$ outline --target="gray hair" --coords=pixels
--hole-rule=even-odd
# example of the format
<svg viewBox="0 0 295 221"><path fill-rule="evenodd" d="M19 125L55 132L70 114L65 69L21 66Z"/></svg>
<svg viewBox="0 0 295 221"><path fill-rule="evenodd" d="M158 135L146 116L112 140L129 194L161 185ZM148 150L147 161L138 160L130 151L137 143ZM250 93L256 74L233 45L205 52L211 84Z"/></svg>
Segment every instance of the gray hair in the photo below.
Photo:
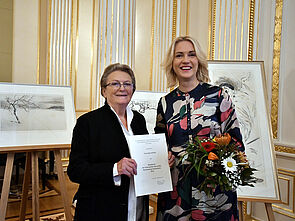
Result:
<svg viewBox="0 0 295 221"><path fill-rule="evenodd" d="M103 88L106 88L107 83L107 79L109 75L115 71L122 71L126 73L131 77L133 86L133 94L136 88L136 84L135 77L133 70L127 65L126 64L114 63L109 65L105 68L102 76L100 81L101 91L102 96L103 94Z"/></svg>

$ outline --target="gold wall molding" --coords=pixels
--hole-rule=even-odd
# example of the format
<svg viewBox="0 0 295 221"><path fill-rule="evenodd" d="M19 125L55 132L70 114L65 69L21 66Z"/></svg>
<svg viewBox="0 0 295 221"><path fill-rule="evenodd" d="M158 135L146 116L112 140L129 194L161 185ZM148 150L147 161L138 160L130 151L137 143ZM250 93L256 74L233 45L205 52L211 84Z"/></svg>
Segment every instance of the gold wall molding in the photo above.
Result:
<svg viewBox="0 0 295 221"><path fill-rule="evenodd" d="M259 7L260 2L253 0L246 1L244 0L240 1L228 0L225 1L221 0L210 0L209 4L208 51L208 59L213 60L217 59L220 60L246 60L251 61L256 60L257 53L253 53L254 48L257 47L258 35L258 20L260 11L255 8Z"/></svg>
<svg viewBox="0 0 295 221"><path fill-rule="evenodd" d="M55 1L49 0L49 9L48 22L46 22L50 25L48 28L48 55L47 80L47 84L58 85L70 85L72 76L71 70L71 66L73 57L72 38L72 33L74 32L72 23L73 21L73 0L59 1Z"/></svg>
<svg viewBox="0 0 295 221"><path fill-rule="evenodd" d="M248 41L249 39L248 46L248 61L253 61L253 46L254 24L255 8L255 0L251 0L250 2L249 11L249 36Z"/></svg>
<svg viewBox="0 0 295 221"><path fill-rule="evenodd" d="M295 172L294 170L290 170L279 168L278 171L279 178L286 181L288 185L286 192L287 198L287 202L283 202L279 204L272 204L274 212L279 213L279 214L293 218L295 218L295 197L294 193L295 189Z"/></svg>
<svg viewBox="0 0 295 221"><path fill-rule="evenodd" d="M190 4L190 0L187 0L186 15L187 15L186 18L186 35L189 35L189 21L188 23L190 14L189 6Z"/></svg>
<svg viewBox="0 0 295 221"><path fill-rule="evenodd" d="M279 145L275 145L275 151L287 153L291 154L295 154L295 148L284 146Z"/></svg>
<svg viewBox="0 0 295 221"><path fill-rule="evenodd" d="M150 67L150 76L149 87L150 91L152 91L153 75L153 61L154 45L154 33L155 29L154 31L155 14L155 0L153 0L152 3L152 14L151 31L151 54L150 58L151 56Z"/></svg>
<svg viewBox="0 0 295 221"><path fill-rule="evenodd" d="M175 39L176 35L176 31L177 19L177 6L178 8L177 0L173 0L173 17L172 21L173 19L172 28L172 40Z"/></svg>
<svg viewBox="0 0 295 221"><path fill-rule="evenodd" d="M280 63L280 56L281 40L282 20L283 4L283 0L276 0L275 19L274 35L273 52L273 63L272 84L272 88L271 109L271 121L274 140L278 138L278 112L279 90L279 85Z"/></svg>
<svg viewBox="0 0 295 221"><path fill-rule="evenodd" d="M208 32L208 48L207 55L208 59L213 60L214 60L214 56L215 40L216 20L216 0L210 0L209 3L209 15Z"/></svg>
<svg viewBox="0 0 295 221"><path fill-rule="evenodd" d="M77 83L76 79L78 56L76 55L78 43L78 30L79 4L79 0L68 0L62 1L48 0L45 2L39 0L42 8L46 6L46 15L45 22L41 22L41 26L46 24L46 41L44 42L46 50L44 57L46 60L46 67L44 67L44 77L40 66L38 81L38 83L57 85L63 85L72 86L75 108L77 95L76 88ZM42 47L42 40L41 43L38 47ZM40 12L44 15L44 10Z"/></svg>
<svg viewBox="0 0 295 221"><path fill-rule="evenodd" d="M36 84L39 84L40 82L40 48L41 36L41 32L40 34L41 30L40 31L41 27L41 1L38 1L38 28L37 26L38 30L38 34L37 47L37 71Z"/></svg>
<svg viewBox="0 0 295 221"><path fill-rule="evenodd" d="M164 71L161 66L162 62L171 43L179 34L179 28L181 9L186 9L184 13L188 13L188 9L187 5L183 4L183 8L180 0L161 0L157 1L153 0L152 3L152 10L151 33L151 55L150 68L149 89L152 91L167 91L167 82ZM183 17L187 19L187 15ZM188 1L185 2L188 4ZM187 24L185 27L187 28Z"/></svg>
<svg viewBox="0 0 295 221"><path fill-rule="evenodd" d="M79 47L79 31L78 33L79 27L79 0L76 0L75 4L76 8L76 18L74 21L74 16L72 18L72 30L74 27L74 22L75 24L75 39L73 32L71 36L72 41L72 45L71 46L74 50L74 59L71 60L71 69L70 71L72 76L71 79L71 84L73 87L73 77L74 79L74 86L73 91L75 109L77 106L77 81L78 63L78 55L77 51ZM75 61L74 64L74 75L73 72L73 60ZM72 14L74 15L74 6L72 9Z"/></svg>
<svg viewBox="0 0 295 221"><path fill-rule="evenodd" d="M104 99L100 92L100 79L104 70L109 64L118 63L128 64L132 68L134 68L135 36L135 8L136 0L93 0L92 22L91 49L92 52L91 57L91 77L90 81L91 88L90 101L90 110L99 107L104 103Z"/></svg>

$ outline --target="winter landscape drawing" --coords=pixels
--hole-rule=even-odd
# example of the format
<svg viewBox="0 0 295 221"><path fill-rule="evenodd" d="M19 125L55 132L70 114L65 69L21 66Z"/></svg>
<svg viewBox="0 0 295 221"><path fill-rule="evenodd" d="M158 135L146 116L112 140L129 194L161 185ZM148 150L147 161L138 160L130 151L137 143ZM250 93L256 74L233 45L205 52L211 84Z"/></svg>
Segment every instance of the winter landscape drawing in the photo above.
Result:
<svg viewBox="0 0 295 221"><path fill-rule="evenodd" d="M129 104L130 108L137 111L142 114L143 114L146 120L147 126L149 133L154 133L154 128L156 123L156 119L157 109L158 103L161 97L165 95L167 93L158 92L140 91L136 91L133 95L132 99Z"/></svg>
<svg viewBox="0 0 295 221"><path fill-rule="evenodd" d="M64 97L60 95L50 95L22 93L0 93L0 131L24 131L47 130L66 130L66 119L65 112Z"/></svg>

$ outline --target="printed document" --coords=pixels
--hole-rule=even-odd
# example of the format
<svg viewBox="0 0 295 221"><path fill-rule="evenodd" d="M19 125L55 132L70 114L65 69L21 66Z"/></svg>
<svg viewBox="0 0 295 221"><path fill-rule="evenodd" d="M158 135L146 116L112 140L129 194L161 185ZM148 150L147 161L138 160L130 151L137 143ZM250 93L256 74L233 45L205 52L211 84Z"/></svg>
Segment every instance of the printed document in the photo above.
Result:
<svg viewBox="0 0 295 221"><path fill-rule="evenodd" d="M146 135L141 135L129 136L128 139L129 146L131 157L136 161L137 165L137 175L134 176L135 190L136 196L139 196L157 193L169 191L172 191L172 184L169 164L168 163L168 153L166 141L165 134L150 134Z"/></svg>

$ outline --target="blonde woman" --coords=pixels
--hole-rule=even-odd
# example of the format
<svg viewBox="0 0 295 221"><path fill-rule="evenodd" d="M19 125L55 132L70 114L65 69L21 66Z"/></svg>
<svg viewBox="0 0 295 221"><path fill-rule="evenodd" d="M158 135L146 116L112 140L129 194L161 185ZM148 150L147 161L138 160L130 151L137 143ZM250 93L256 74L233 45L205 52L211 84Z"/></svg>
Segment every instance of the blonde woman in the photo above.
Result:
<svg viewBox="0 0 295 221"><path fill-rule="evenodd" d="M173 191L159 194L158 199L158 209L157 220L163 220L167 221L178 220L238 220L237 201L237 196L235 190L223 192L217 187L213 196L207 196L204 192L200 192L197 188L204 177L198 177L196 173L192 172L187 176L184 177L184 171L188 167L180 162L180 156L184 153L187 143L193 140L195 136L202 137L211 137L226 132L239 141L239 149L244 150L242 139L235 111L228 94L219 87L208 84L209 80L206 57L197 41L190 37L186 36L176 38L170 47L163 65L165 70L168 83L168 87L177 87L172 92L160 99L157 111L157 121L155 129L155 133L166 133L166 136L169 150L175 158L175 162L171 168Z"/></svg>

